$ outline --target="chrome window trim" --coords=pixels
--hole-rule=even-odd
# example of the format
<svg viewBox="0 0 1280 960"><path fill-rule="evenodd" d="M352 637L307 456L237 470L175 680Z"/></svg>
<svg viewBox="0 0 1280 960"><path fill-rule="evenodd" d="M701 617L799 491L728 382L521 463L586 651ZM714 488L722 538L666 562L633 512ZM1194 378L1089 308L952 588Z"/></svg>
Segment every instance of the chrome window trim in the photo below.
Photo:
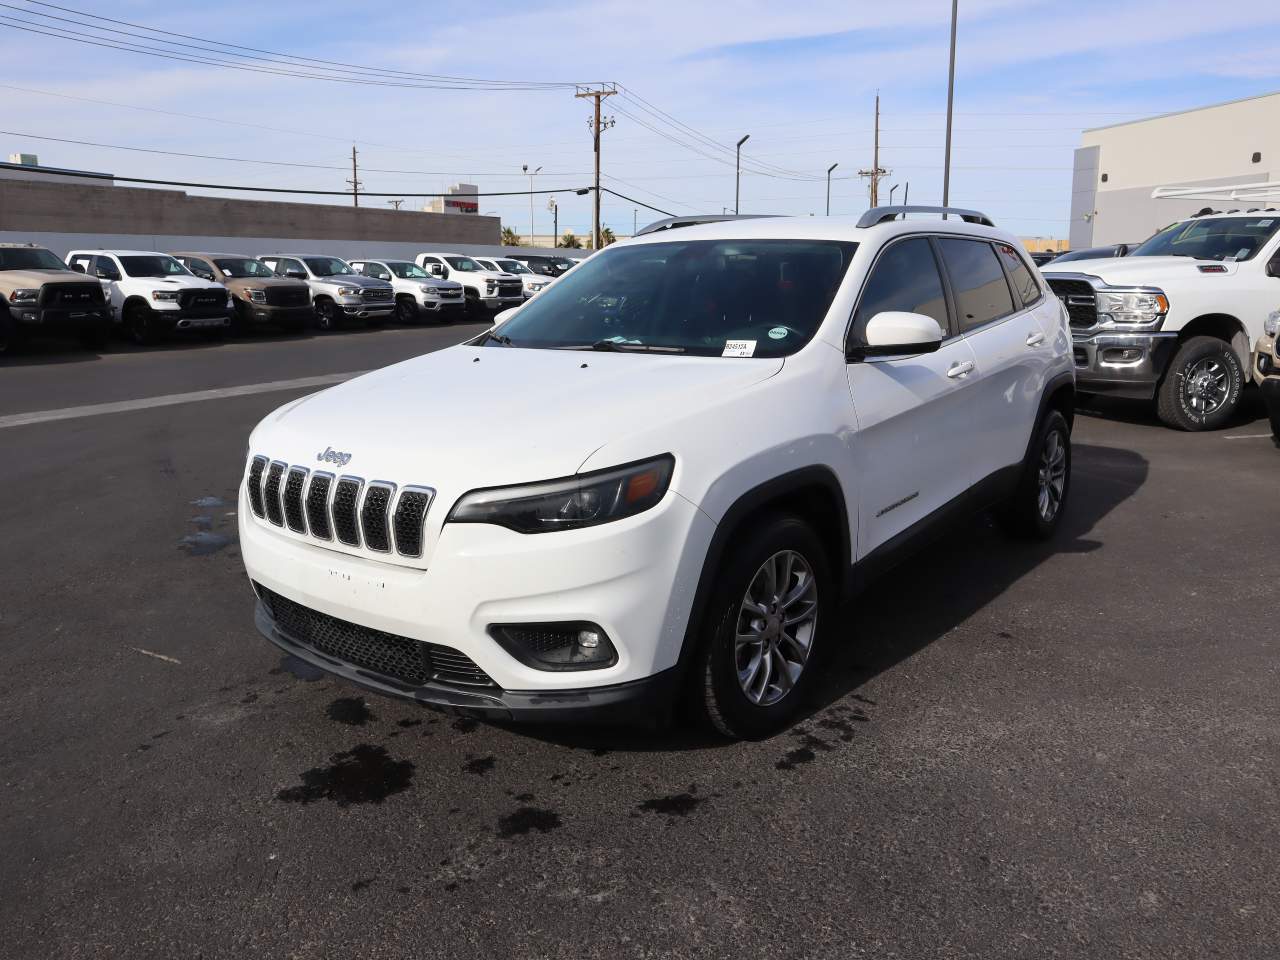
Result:
<svg viewBox="0 0 1280 960"><path fill-rule="evenodd" d="M394 545L390 527L391 509L397 498L397 488L395 483L382 480L374 480L365 485L359 497L358 503L357 518L360 535L366 549L378 553L394 553ZM364 518L365 507L370 492L377 487L388 490L387 508L384 513L382 534L387 544L387 549L376 548L370 545Z"/></svg>
<svg viewBox="0 0 1280 960"><path fill-rule="evenodd" d="M413 485L407 485L399 490L394 499L388 518L391 529L391 537L396 553L407 558L419 559L425 555L425 522L436 496L437 491L432 487ZM395 517L404 495L411 492L426 495L427 501L423 509L418 531L419 539L419 550L415 553L409 553L400 548L400 544L395 532Z"/></svg>

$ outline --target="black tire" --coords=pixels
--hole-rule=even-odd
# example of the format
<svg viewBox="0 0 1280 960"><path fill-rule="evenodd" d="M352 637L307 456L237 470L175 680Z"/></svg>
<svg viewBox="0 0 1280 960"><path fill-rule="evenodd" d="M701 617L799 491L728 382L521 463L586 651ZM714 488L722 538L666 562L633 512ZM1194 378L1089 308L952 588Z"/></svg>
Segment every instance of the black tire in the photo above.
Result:
<svg viewBox="0 0 1280 960"><path fill-rule="evenodd" d="M1280 377L1269 377L1261 384L1261 390L1271 426L1274 441L1280 447Z"/></svg>
<svg viewBox="0 0 1280 960"><path fill-rule="evenodd" d="M479 295L467 287L465 294L465 313L468 320L481 319L486 312L480 301Z"/></svg>
<svg viewBox="0 0 1280 960"><path fill-rule="evenodd" d="M398 322L408 325L418 323L420 314L418 306L415 300L408 296L397 297L395 315Z"/></svg>
<svg viewBox="0 0 1280 960"><path fill-rule="evenodd" d="M997 510L997 516L1005 530L1012 535L1028 539L1046 540L1054 535L1067 508L1071 484L1071 438L1067 421L1060 411L1050 408L1040 420L1014 494Z"/></svg>
<svg viewBox="0 0 1280 960"><path fill-rule="evenodd" d="M248 315L250 309L247 303L235 298L231 323L231 334L238 336L243 336L248 332L251 326Z"/></svg>
<svg viewBox="0 0 1280 960"><path fill-rule="evenodd" d="M6 308L0 306L0 357L11 355L17 344L16 326Z"/></svg>
<svg viewBox="0 0 1280 960"><path fill-rule="evenodd" d="M734 739L764 739L785 728L805 704L819 671L825 640L837 608L830 561L821 540L807 522L793 515L773 514L749 521L750 525L729 547L711 594L696 663L697 693L712 725L723 734ZM765 565L789 553L800 558L809 572L811 586L815 591L812 625L799 624L800 631L809 625L807 654L789 690L771 689L769 679L783 676L777 657L800 650L794 638L777 636L778 615L772 611L754 619L744 606L752 593L770 594ZM762 635L764 643L738 645L739 631ZM780 594L800 589L801 577L793 572ZM746 689L760 685L759 699L752 699ZM739 666L749 672L748 679L740 679ZM774 583L781 576L781 568L775 568ZM791 609L803 612L802 600ZM761 678L767 658L769 674ZM760 664L756 673L749 673L752 664ZM795 572L801 566L793 560Z"/></svg>
<svg viewBox="0 0 1280 960"><path fill-rule="evenodd" d="M1161 420L1170 427L1187 431L1203 431L1220 429L1226 426L1238 408L1245 381L1244 369L1232 346L1225 341L1213 337L1197 336L1186 341L1176 353L1157 394L1157 411Z"/></svg>
<svg viewBox="0 0 1280 960"><path fill-rule="evenodd" d="M317 329L324 332L333 332L338 328L340 315L336 304L330 300L321 300L315 304Z"/></svg>
<svg viewBox="0 0 1280 960"><path fill-rule="evenodd" d="M140 345L153 345L159 343L163 338L163 333L151 309L143 303L128 304L124 309L123 319L126 333L133 342Z"/></svg>

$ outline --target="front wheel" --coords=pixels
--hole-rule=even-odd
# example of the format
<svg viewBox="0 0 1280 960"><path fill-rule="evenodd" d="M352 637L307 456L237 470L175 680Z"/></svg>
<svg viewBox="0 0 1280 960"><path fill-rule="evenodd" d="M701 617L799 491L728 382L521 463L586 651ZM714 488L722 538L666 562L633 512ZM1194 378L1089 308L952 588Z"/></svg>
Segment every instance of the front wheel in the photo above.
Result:
<svg viewBox="0 0 1280 960"><path fill-rule="evenodd" d="M1179 348L1158 391L1157 410L1160 419L1168 426L1187 431L1205 431L1224 428L1238 407L1246 377L1241 363L1230 343L1213 337L1198 336L1191 338Z"/></svg>
<svg viewBox="0 0 1280 960"><path fill-rule="evenodd" d="M1071 477L1071 444L1069 427L1063 413L1052 408L1042 418L1015 492L999 511L998 516L1006 530L1014 535L1034 539L1049 539L1056 531L1066 507Z"/></svg>
<svg viewBox="0 0 1280 960"><path fill-rule="evenodd" d="M316 304L317 328L322 331L329 332L336 330L339 324L338 308L332 301L324 300Z"/></svg>
<svg viewBox="0 0 1280 960"><path fill-rule="evenodd" d="M403 297L397 300L396 307L396 318L398 322L406 325L418 322L418 307L415 301L408 297Z"/></svg>
<svg viewBox="0 0 1280 960"><path fill-rule="evenodd" d="M134 343L141 345L153 345L159 342L163 338L159 323L152 310L143 303L133 303L126 308L124 314L124 325L128 335Z"/></svg>
<svg viewBox="0 0 1280 960"><path fill-rule="evenodd" d="M711 722L722 734L739 739L763 739L783 729L801 709L816 678L815 661L835 611L835 590L826 549L810 525L797 516L778 514L760 518L726 553L725 565L714 586L699 657L702 703Z"/></svg>

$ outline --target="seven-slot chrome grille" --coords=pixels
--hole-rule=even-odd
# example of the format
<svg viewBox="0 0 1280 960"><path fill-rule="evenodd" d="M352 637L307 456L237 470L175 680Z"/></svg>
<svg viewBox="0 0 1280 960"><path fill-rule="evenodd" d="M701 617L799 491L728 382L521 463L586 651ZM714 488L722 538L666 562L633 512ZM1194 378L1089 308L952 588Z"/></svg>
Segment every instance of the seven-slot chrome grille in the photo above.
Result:
<svg viewBox="0 0 1280 960"><path fill-rule="evenodd" d="M318 540L411 559L420 558L423 552L423 526L436 491L425 486L403 486L382 480L366 481L360 477L330 473L257 455L250 459L245 482L250 506L255 516L281 528Z"/></svg>

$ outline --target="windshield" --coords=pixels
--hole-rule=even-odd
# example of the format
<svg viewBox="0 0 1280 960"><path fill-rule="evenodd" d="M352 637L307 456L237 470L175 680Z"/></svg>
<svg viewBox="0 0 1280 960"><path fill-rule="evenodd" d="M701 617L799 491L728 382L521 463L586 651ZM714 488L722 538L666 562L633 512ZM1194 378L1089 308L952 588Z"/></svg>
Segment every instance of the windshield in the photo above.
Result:
<svg viewBox="0 0 1280 960"><path fill-rule="evenodd" d="M243 258L223 258L214 260L216 267L229 278L239 279L244 278L267 278L274 277L275 273L262 262L255 259Z"/></svg>
<svg viewBox="0 0 1280 960"><path fill-rule="evenodd" d="M575 266L579 262L568 258L551 258L551 262L560 269L567 270Z"/></svg>
<svg viewBox="0 0 1280 960"><path fill-rule="evenodd" d="M180 276L191 276L190 272L177 260L169 256L156 254L139 256L122 256L118 258L125 274L131 277L141 278Z"/></svg>
<svg viewBox="0 0 1280 960"><path fill-rule="evenodd" d="M465 272L474 272L482 269L474 260L468 257L446 257L445 259L452 268Z"/></svg>
<svg viewBox="0 0 1280 960"><path fill-rule="evenodd" d="M1257 218L1235 217L1206 217L1176 223L1158 232L1135 249L1127 256L1183 256L1206 260L1249 260L1261 249L1280 226L1280 216L1262 216Z"/></svg>
<svg viewBox="0 0 1280 960"><path fill-rule="evenodd" d="M615 248L602 253L547 288L499 327L500 337L485 341L519 347L558 348L567 347L683 353L707 356L774 357L791 354L809 341L826 315L855 250L856 243L809 240L707 240L654 243Z"/></svg>
<svg viewBox="0 0 1280 960"><path fill-rule="evenodd" d="M0 270L23 270L28 269L65 271L69 269L66 264L61 261L51 252L42 248L0 248Z"/></svg>
<svg viewBox="0 0 1280 960"><path fill-rule="evenodd" d="M314 276L323 277L349 275L355 273L347 263L337 258L325 257L307 257L303 260Z"/></svg>
<svg viewBox="0 0 1280 960"><path fill-rule="evenodd" d="M526 266L514 260L503 259L495 262L498 268L503 271L514 274L532 274L533 272Z"/></svg>
<svg viewBox="0 0 1280 960"><path fill-rule="evenodd" d="M386 265L396 277L404 279L432 279L429 273L414 263L402 261L385 261Z"/></svg>

